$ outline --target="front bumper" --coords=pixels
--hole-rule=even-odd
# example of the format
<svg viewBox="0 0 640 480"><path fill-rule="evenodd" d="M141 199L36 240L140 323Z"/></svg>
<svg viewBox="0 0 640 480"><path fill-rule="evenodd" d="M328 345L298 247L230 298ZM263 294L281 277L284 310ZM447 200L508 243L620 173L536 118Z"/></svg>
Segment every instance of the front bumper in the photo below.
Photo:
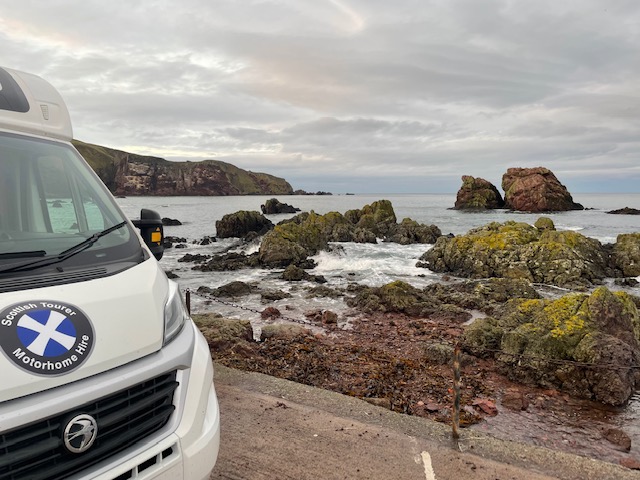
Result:
<svg viewBox="0 0 640 480"><path fill-rule="evenodd" d="M172 432L161 439L149 439L123 458L113 459L89 476L80 476L79 479L112 480L139 479L144 480L204 480L208 479L217 459L220 441L220 413L213 380L213 369L209 348L205 339L191 321L184 328L192 330L194 344L190 367L178 371L180 385L174 401L177 407Z"/></svg>
<svg viewBox="0 0 640 480"><path fill-rule="evenodd" d="M140 439L127 448L107 456L96 464L94 459L89 466L75 474L66 476L68 480L93 479L102 480L151 479L207 479L217 459L220 436L220 417L216 393L213 384L213 368L209 349L205 339L190 320L174 340L157 352L119 367L72 383L24 397L0 403L0 433L21 430L26 426L46 422L50 418L64 418L68 415L80 413L85 406L100 399L112 397L115 392L127 391L154 378L171 373L177 382L173 397L174 410L164 426ZM52 478L45 468L37 473L38 478Z"/></svg>

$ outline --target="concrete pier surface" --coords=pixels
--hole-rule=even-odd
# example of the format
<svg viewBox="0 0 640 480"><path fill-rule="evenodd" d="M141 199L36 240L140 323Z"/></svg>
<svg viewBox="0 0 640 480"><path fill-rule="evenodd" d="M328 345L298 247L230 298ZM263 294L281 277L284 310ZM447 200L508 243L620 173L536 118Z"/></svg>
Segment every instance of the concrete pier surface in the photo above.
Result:
<svg viewBox="0 0 640 480"><path fill-rule="evenodd" d="M452 440L451 427L422 418L396 413L355 398L261 374L240 371L215 364L215 383L221 410L221 443L219 457L211 479L256 480L332 480L336 479L399 480L535 480L552 479L575 480L640 480L640 472L597 460L519 443L500 440L474 431L462 429L458 442Z"/></svg>

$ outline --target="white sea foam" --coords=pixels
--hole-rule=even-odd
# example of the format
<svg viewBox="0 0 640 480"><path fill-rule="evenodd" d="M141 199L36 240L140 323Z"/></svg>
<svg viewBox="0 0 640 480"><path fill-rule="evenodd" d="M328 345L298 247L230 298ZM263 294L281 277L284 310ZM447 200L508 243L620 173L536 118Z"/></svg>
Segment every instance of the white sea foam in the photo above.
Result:
<svg viewBox="0 0 640 480"><path fill-rule="evenodd" d="M559 230L579 231L585 230L584 229L584 227L580 226L574 226L568 225L556 224L556 229Z"/></svg>
<svg viewBox="0 0 640 480"><path fill-rule="evenodd" d="M602 244L613 244L617 242L617 237L609 236L605 236L597 238Z"/></svg>
<svg viewBox="0 0 640 480"><path fill-rule="evenodd" d="M430 271L424 268L415 267L418 260L433 245L423 244L404 245L380 242L376 244L348 243L334 244L334 249L330 252L323 251L312 258L318 264L312 273L330 278L343 277L344 281L351 280L370 286L380 286L398 279L420 284L431 283L424 278L430 275Z"/></svg>

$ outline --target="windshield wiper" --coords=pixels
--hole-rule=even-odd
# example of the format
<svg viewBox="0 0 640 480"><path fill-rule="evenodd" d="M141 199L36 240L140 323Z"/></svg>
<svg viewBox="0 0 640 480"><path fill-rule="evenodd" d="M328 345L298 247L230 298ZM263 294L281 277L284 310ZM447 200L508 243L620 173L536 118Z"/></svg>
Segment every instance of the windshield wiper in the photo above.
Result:
<svg viewBox="0 0 640 480"><path fill-rule="evenodd" d="M12 272L33 270L40 267L47 266L61 262L89 248L102 237L112 232L121 228L126 225L126 221L122 222L97 233L92 235L76 245L62 252L57 255L11 266L0 270L0 274Z"/></svg>
<svg viewBox="0 0 640 480"><path fill-rule="evenodd" d="M76 245L60 253L57 257L65 257L61 260L63 260L72 256L85 250L97 242L98 239L110 233L123 227L128 222L124 221L102 231L92 235L83 241Z"/></svg>

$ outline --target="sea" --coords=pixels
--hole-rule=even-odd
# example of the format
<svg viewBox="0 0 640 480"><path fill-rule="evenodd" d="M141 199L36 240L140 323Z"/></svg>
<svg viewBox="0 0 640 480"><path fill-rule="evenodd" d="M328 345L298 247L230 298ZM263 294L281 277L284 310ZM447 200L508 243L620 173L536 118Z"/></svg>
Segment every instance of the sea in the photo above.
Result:
<svg viewBox="0 0 640 480"><path fill-rule="evenodd" d="M279 196L278 200L305 211L313 211L320 214L358 209L382 199L388 200L392 203L398 222L407 217L421 223L438 226L443 234L459 235L491 222L517 221L533 224L541 216L552 218L557 230L571 230L596 239L604 244L615 243L618 234L640 232L640 215L614 215L606 212L625 207L640 208L640 194L589 194L573 195L574 200L584 206L585 210L542 214L519 213L502 210L482 212L468 212L452 209L456 198L454 194L369 194L365 195L317 195ZM185 248L167 249L161 263L166 270L170 270L179 276L178 281L184 289L202 285L215 288L235 280L248 281L268 281L274 278L272 270L252 270L218 273L193 271L190 264L177 262L187 253L213 254L228 250L240 242L236 239L221 239L205 247L194 243L206 236L216 237L215 223L225 215L242 210L261 211L261 207L271 196L175 197L119 197L118 204L129 218L138 218L142 207L157 211L163 217L179 220L183 225L165 226L165 235L186 238ZM340 286L353 281L371 286L380 286L398 279L406 281L418 287L439 280L440 276L414 264L432 245L422 244L405 246L381 241L376 244L343 243L341 251L323 252L314 257L317 267L308 273L326 276L329 286ZM259 248L258 244L237 246L236 251L251 253ZM290 217L294 214L267 215L274 224Z"/></svg>
<svg viewBox="0 0 640 480"><path fill-rule="evenodd" d="M282 270L249 269L227 272L203 272L192 270L193 264L179 261L186 253L210 255L228 251L252 253L258 250L260 243L244 244L237 239L220 239L208 245L198 245L198 240L216 235L215 223L225 215L242 210L261 211L261 205L274 196L174 197L118 197L118 204L129 218L139 218L141 208L153 209L163 217L179 220L183 225L165 226L165 235L184 238L180 248L166 248L161 264L165 270L174 273L182 290L191 292L192 313L216 312L228 318L241 318L251 321L257 336L263 324L260 313L266 306L257 293L225 304L213 302L195 294L199 286L217 288L233 281L241 281L258 285L262 289L287 291L291 297L268 304L286 313L281 321L305 321L304 312L321 309L331 310L346 317L348 309L343 300L312 296L297 282L285 282L280 277ZM595 194L573 194L573 200L585 206L584 210L542 214L517 213L504 210L466 212L452 209L456 198L455 194L394 194L277 196L278 200L305 211L313 211L319 214L359 209L378 200L386 199L392 203L398 222L405 218L439 227L443 234L463 234L474 228L493 222L517 221L532 224L541 216L552 218L557 230L572 230L597 240L604 244L615 243L619 234L640 232L640 215L614 215L607 212L625 207L640 209L640 193L599 193ZM633 440L632 454L640 459L640 392L636 394L627 406L590 417L576 416L576 425L549 425L535 416L505 412L477 427L497 436L562 449L574 441L577 453L616 462L621 454L602 446L598 430L612 426L623 429ZM307 273L324 276L329 287L346 287L350 282L379 287L395 280L402 280L420 288L442 279L441 275L416 266L417 259L433 246L428 244L402 245L380 241L376 244L340 243L341 248L315 255L316 267ZM609 279L604 283L613 289L623 289L640 296L640 288L618 287ZM274 224L290 217L294 214L267 215ZM558 296L567 292L560 289L550 289L547 294ZM584 424L589 423L591 427L585 430Z"/></svg>

